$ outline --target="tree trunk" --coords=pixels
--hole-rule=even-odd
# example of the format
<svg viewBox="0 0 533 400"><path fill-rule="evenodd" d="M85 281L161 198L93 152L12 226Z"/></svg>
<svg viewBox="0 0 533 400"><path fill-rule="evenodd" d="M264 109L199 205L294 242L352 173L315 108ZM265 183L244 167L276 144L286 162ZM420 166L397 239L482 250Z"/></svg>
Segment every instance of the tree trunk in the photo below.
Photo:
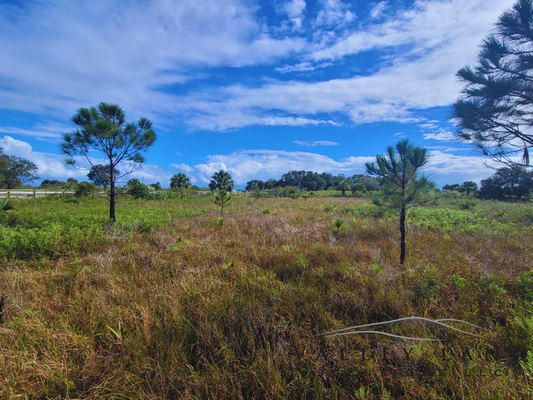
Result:
<svg viewBox="0 0 533 400"><path fill-rule="evenodd" d="M342 197L345 197L346 189L342 189Z"/></svg>
<svg viewBox="0 0 533 400"><path fill-rule="evenodd" d="M406 213L406 209L405 205L401 205L400 216L400 223L401 245L400 264L403 264L405 259L406 247L406 231L405 227Z"/></svg>
<svg viewBox="0 0 533 400"><path fill-rule="evenodd" d="M115 178L114 174L113 167L111 167L110 176L110 180L109 185L110 183L110 220L114 223L116 222L115 209ZM112 166L112 163L109 164Z"/></svg>

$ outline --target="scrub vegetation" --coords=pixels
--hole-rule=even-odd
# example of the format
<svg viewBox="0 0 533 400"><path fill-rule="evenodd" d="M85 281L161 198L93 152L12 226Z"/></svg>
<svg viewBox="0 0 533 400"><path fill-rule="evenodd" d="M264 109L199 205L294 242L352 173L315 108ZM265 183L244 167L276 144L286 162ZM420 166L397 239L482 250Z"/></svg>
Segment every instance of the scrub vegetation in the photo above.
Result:
<svg viewBox="0 0 533 400"><path fill-rule="evenodd" d="M116 224L109 223L109 204L106 198L63 196L11 201L13 208L0 212L1 305L0 344L0 398L309 399L443 399L529 398L532 390L533 314L533 206L529 203L508 203L478 200L450 192L437 193L431 205L410 208L407 223L407 256L403 265L398 264L398 215L363 198L342 197L340 190L335 197L263 198L234 194L220 224L220 209L210 196L188 196L158 200L134 200L130 195L118 198ZM371 328L396 335L444 339L440 342L411 341L369 333L328 338L319 334L352 326L373 323L411 316L468 321L488 331L455 322L447 323L478 337L414 320Z"/></svg>

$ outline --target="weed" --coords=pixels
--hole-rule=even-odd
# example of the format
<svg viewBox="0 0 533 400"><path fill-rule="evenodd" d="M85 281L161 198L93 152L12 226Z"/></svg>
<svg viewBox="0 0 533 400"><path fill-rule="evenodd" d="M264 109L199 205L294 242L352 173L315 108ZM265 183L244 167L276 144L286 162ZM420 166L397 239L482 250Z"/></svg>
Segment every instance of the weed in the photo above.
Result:
<svg viewBox="0 0 533 400"><path fill-rule="evenodd" d="M418 294L422 297L428 299L434 296L438 287L438 280L433 276L424 274L420 278L418 283L417 290Z"/></svg>
<svg viewBox="0 0 533 400"><path fill-rule="evenodd" d="M330 204L326 206L325 206L324 210L330 212L334 213L337 212L338 209L336 204Z"/></svg>
<svg viewBox="0 0 533 400"><path fill-rule="evenodd" d="M308 267L308 261L305 257L304 255L298 254L296 257L295 265L300 268L304 269Z"/></svg>
<svg viewBox="0 0 533 400"><path fill-rule="evenodd" d="M457 291L462 292L467 287L467 283L466 279L459 276L455 273L450 277L450 281L452 285Z"/></svg>
<svg viewBox="0 0 533 400"><path fill-rule="evenodd" d="M336 229L335 235L339 235L340 228L342 227L344 222L341 218L337 218L334 222Z"/></svg>
<svg viewBox="0 0 533 400"><path fill-rule="evenodd" d="M533 351L528 351L527 354L527 358L523 359L520 360L520 364L523 369L524 373L528 378L529 380L533 381ZM529 391L533 392L531 389Z"/></svg>
<svg viewBox="0 0 533 400"><path fill-rule="evenodd" d="M6 211L11 210L14 208L14 204L11 200L7 199L0 201L0 211Z"/></svg>
<svg viewBox="0 0 533 400"><path fill-rule="evenodd" d="M523 296L528 300L533 301L533 271L523 271L517 279L517 283L521 294Z"/></svg>

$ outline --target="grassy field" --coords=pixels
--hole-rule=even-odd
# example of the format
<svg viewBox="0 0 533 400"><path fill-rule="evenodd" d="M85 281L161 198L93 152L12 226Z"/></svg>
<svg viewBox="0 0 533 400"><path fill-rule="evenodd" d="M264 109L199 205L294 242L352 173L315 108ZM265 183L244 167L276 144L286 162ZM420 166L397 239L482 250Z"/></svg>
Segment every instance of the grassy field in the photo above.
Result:
<svg viewBox="0 0 533 400"><path fill-rule="evenodd" d="M256 199L236 196L223 221L210 197L163 201L119 200L116 226L109 225L106 199L43 198L15 201L15 209L0 214L0 292L5 294L3 322L0 326L0 398L13 399L65 398L244 399L485 399L532 398L533 358L527 358L533 347L533 206L452 198L410 212L406 264L399 266L399 236L396 218L365 200L352 198ZM439 342L405 340L376 334L355 334L328 338L319 334L337 329L411 316L462 320L483 327L487 331L456 322L448 323L475 336L413 320L368 329L404 336L443 339ZM343 222L339 229L334 226L338 218Z"/></svg>

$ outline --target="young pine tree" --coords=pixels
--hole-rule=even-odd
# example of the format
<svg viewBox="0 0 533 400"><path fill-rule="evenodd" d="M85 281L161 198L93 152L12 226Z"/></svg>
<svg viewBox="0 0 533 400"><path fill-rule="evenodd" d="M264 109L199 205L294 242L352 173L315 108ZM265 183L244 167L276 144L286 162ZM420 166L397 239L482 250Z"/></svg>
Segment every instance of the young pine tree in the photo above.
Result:
<svg viewBox="0 0 533 400"><path fill-rule="evenodd" d="M384 197L392 208L398 211L399 215L400 245L400 264L403 264L406 256L406 225L407 209L417 204L424 192L434 187L434 184L425 177L418 177L419 169L426 165L428 161L427 149L415 146L407 140L399 141L395 146L388 146L386 155L376 155L376 162L366 163L367 173L383 178L385 183L382 188Z"/></svg>

